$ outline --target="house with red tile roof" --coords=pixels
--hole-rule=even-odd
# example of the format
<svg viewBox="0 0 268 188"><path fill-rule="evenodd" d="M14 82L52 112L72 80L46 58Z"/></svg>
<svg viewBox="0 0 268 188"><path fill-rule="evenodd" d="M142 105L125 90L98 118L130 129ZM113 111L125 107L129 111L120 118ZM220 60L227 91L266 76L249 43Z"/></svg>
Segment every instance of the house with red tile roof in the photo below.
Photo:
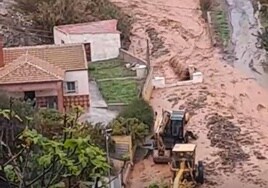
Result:
<svg viewBox="0 0 268 188"><path fill-rule="evenodd" d="M81 44L46 45L8 48L3 48L2 42L0 42L0 90L7 92L10 96L32 100L35 99L37 107L42 108L55 108L62 112L66 109L68 109L74 105L79 105L87 109L89 106L89 96L88 73L88 66L86 58L84 46Z"/></svg>
<svg viewBox="0 0 268 188"><path fill-rule="evenodd" d="M54 44L61 44L80 43L84 44L86 51L87 60L92 62L97 61L110 59L115 58L119 56L119 50L121 47L120 33L117 29L117 20L105 20L101 21L66 25L54 26Z"/></svg>

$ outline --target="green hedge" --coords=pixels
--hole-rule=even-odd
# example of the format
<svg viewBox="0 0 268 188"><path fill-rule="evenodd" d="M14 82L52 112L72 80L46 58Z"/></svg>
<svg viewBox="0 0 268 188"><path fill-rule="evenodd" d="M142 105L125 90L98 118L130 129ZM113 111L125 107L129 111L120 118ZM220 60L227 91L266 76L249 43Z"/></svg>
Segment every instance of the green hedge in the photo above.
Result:
<svg viewBox="0 0 268 188"><path fill-rule="evenodd" d="M134 118L138 119L145 124L146 124L150 127L152 127L154 123L154 113L153 109L147 102L142 99L136 99L122 111L119 115L119 116L124 118L126 119L130 118Z"/></svg>

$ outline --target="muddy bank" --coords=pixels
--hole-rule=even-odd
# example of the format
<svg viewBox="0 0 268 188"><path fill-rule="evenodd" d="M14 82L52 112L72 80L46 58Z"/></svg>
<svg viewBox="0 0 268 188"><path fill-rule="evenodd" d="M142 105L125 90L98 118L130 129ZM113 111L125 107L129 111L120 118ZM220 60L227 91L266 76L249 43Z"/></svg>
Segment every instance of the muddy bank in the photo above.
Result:
<svg viewBox="0 0 268 188"><path fill-rule="evenodd" d="M268 89L268 73L266 65L263 63L267 62L267 58L265 50L260 49L256 47L258 45L258 41L256 36L258 31L260 31L258 17L258 9L255 13L251 0L225 0L228 6L229 20L231 24L232 28L232 33L231 40L233 47L233 51L235 58L232 58L231 61L234 67L242 71L254 79L262 86Z"/></svg>

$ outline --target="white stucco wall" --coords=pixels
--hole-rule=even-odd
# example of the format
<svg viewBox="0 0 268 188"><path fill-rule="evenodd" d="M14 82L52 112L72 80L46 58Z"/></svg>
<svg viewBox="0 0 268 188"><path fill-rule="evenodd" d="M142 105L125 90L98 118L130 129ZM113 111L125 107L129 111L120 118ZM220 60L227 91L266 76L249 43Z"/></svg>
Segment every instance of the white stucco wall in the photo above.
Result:
<svg viewBox="0 0 268 188"><path fill-rule="evenodd" d="M90 43L91 45L91 57L92 61L96 61L105 60L118 57L119 55L119 50L121 46L120 35L120 33L115 33L95 34L86 34L78 35L74 34L70 35L65 35L57 30L54 30L54 40L55 44L61 44L61 40L63 40L66 44L69 43Z"/></svg>
<svg viewBox="0 0 268 188"><path fill-rule="evenodd" d="M88 75L88 71L86 70L82 70L78 71L69 71L65 73L64 81L67 82L73 82L71 81L77 82L78 86L77 87L78 92L76 93L71 93L69 94L64 92L64 96L73 95L89 95L89 86Z"/></svg>
<svg viewBox="0 0 268 188"><path fill-rule="evenodd" d="M68 37L69 36L61 32L54 28L53 34L54 40L54 44L62 44L61 40L62 41L64 41L66 43L70 43Z"/></svg>

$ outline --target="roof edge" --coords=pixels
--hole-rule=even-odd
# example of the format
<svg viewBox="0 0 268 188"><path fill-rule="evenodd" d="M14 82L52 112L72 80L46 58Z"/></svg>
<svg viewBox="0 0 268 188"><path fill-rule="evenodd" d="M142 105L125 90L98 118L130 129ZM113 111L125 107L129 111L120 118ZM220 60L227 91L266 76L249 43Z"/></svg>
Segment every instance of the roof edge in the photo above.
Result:
<svg viewBox="0 0 268 188"><path fill-rule="evenodd" d="M59 32L60 32L66 35L66 36L70 34L66 32L59 28L60 27L54 26L53 29L58 31Z"/></svg>
<svg viewBox="0 0 268 188"><path fill-rule="evenodd" d="M64 47L79 46L84 45L81 43L67 43L63 44L53 44L43 45L27 46L11 47L3 48L4 51L7 50L25 49L29 49L36 48L36 49L41 48L39 49L48 48L53 48Z"/></svg>
<svg viewBox="0 0 268 188"><path fill-rule="evenodd" d="M43 83L58 82L63 80L55 79L55 80L51 80L37 81L31 81L27 82L29 81L25 82L27 81L22 81L8 82L3 82L5 83L1 82L0 85L9 85L24 84L39 83Z"/></svg>
<svg viewBox="0 0 268 188"><path fill-rule="evenodd" d="M68 32L62 31L64 30L59 27L65 28L64 27L77 26L79 26L77 27L82 26L94 23L103 22L110 22L114 21L115 23L115 31L113 32L98 32L94 33L93 31L93 33L89 32L88 33L86 32L83 34L105 34L110 33L117 34L121 34L122 32L117 29L118 20L116 19L109 19L107 20L102 20L89 22L77 23L72 24L58 25L53 27L53 29L55 29L65 34L66 35L70 35L79 34L81 33L72 32Z"/></svg>

